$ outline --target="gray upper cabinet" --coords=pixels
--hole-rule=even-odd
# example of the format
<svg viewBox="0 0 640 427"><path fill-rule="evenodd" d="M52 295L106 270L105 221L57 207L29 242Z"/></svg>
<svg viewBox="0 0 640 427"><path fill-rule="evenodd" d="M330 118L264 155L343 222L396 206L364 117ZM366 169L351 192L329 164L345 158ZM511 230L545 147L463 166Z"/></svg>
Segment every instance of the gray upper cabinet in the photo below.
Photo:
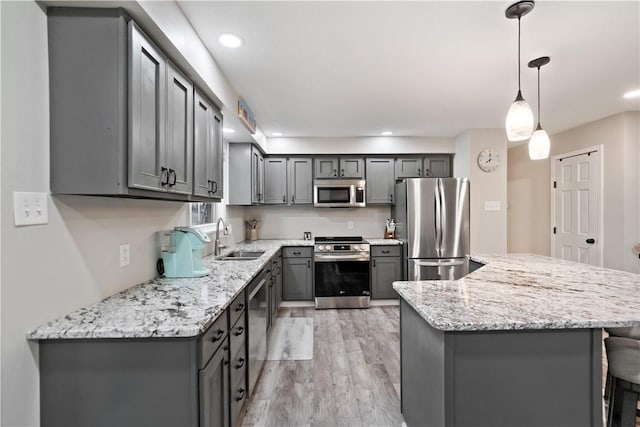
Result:
<svg viewBox="0 0 640 427"><path fill-rule="evenodd" d="M289 197L289 204L313 204L312 167L312 158L290 158L288 161L288 173L287 171L289 189L288 193Z"/></svg>
<svg viewBox="0 0 640 427"><path fill-rule="evenodd" d="M169 62L166 56L136 25L122 9L60 8L52 7L47 9L48 23L50 102L50 181L52 194L72 194L144 197L186 201L191 200L194 189L193 165L194 89L188 78Z"/></svg>
<svg viewBox="0 0 640 427"><path fill-rule="evenodd" d="M345 158L341 157L339 160L340 170L340 177L345 178L364 179L365 175L364 164L364 158Z"/></svg>
<svg viewBox="0 0 640 427"><path fill-rule="evenodd" d="M339 161L337 157L318 157L314 159L314 175L315 179L335 178L339 178Z"/></svg>
<svg viewBox="0 0 640 427"><path fill-rule="evenodd" d="M231 205L243 205L262 204L264 199L264 158L261 152L254 146L250 143L230 143L228 160L229 164L229 186L228 203Z"/></svg>
<svg viewBox="0 0 640 427"><path fill-rule="evenodd" d="M169 174L167 187L168 191L192 194L193 164L193 84L169 62L167 66L167 81L168 85L166 123L167 127L166 150L166 156Z"/></svg>
<svg viewBox="0 0 640 427"><path fill-rule="evenodd" d="M220 200L223 196L223 182L222 175L223 167L222 117L220 112L214 108L212 104L197 91L195 91L194 100L194 177L193 194L199 198L215 200Z"/></svg>
<svg viewBox="0 0 640 427"><path fill-rule="evenodd" d="M394 188L395 184L394 169L394 158L366 158L366 174L367 178L366 187L366 204L394 204Z"/></svg>
<svg viewBox="0 0 640 427"><path fill-rule="evenodd" d="M395 165L395 179L399 180L405 178L414 178L422 176L423 168L423 155L418 157L397 157Z"/></svg>
<svg viewBox="0 0 640 427"><path fill-rule="evenodd" d="M425 156L424 161L424 176L427 177L441 178L446 177L451 177L451 155L429 155Z"/></svg>
<svg viewBox="0 0 640 427"><path fill-rule="evenodd" d="M283 157L279 158L268 157L264 159L265 168L264 173L264 187L265 189L264 204L287 204L287 159Z"/></svg>

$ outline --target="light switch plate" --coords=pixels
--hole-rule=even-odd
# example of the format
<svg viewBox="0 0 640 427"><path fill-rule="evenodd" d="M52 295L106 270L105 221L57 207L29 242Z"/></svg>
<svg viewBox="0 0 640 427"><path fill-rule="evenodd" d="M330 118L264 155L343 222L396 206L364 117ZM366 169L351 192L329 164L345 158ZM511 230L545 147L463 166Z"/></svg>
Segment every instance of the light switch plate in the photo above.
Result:
<svg viewBox="0 0 640 427"><path fill-rule="evenodd" d="M499 201L485 201L484 210L487 211L500 211L501 209L501 202Z"/></svg>
<svg viewBox="0 0 640 427"><path fill-rule="evenodd" d="M130 245L128 244L123 244L119 246L120 267L123 267L129 265L130 261Z"/></svg>
<svg viewBox="0 0 640 427"><path fill-rule="evenodd" d="M15 226L26 226L33 225L48 224L48 202L47 193L25 192L14 192L14 222Z"/></svg>

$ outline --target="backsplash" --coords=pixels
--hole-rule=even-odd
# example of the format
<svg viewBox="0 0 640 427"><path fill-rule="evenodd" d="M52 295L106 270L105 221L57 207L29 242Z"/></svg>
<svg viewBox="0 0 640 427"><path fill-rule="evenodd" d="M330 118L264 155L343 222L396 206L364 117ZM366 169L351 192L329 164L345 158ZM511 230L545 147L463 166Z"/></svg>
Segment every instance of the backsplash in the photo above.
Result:
<svg viewBox="0 0 640 427"><path fill-rule="evenodd" d="M390 216L390 206L384 206L348 209L316 208L310 206L252 206L246 208L245 213L247 219L255 218L259 220L258 239L302 239L305 231L311 232L313 237L318 236L334 236L359 235L372 238L383 238L385 222ZM353 228L349 229L349 222L353 222ZM234 233L238 232L234 228Z"/></svg>

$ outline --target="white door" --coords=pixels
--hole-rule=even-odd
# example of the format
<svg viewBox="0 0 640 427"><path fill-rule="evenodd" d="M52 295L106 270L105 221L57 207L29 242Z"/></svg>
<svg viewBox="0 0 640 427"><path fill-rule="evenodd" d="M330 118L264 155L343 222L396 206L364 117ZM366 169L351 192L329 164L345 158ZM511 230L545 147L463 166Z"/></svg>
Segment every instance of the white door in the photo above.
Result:
<svg viewBox="0 0 640 427"><path fill-rule="evenodd" d="M601 266L601 257L602 246L600 240L600 199L599 154L597 150L586 153L564 157L560 156L554 159L555 177L554 191L555 207L554 238L555 236L554 257Z"/></svg>

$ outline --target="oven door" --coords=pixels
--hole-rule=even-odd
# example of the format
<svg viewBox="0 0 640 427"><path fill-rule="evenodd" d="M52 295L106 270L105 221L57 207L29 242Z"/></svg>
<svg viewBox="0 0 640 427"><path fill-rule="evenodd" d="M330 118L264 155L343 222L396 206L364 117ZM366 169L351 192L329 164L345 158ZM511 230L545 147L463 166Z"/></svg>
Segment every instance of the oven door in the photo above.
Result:
<svg viewBox="0 0 640 427"><path fill-rule="evenodd" d="M316 256L315 264L314 283L314 297L364 296L370 296L370 260L323 260Z"/></svg>

